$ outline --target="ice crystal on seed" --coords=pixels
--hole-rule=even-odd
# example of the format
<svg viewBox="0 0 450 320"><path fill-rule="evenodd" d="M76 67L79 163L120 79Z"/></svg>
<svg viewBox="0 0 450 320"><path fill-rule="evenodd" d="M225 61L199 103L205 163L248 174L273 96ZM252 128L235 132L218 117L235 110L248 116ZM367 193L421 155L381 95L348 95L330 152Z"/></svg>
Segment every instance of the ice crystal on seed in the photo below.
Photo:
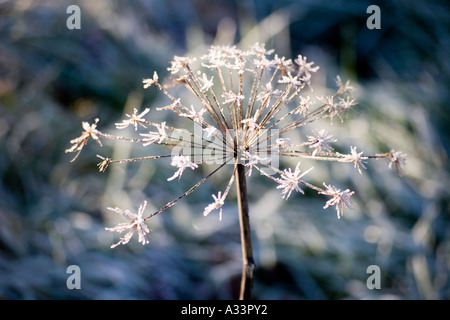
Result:
<svg viewBox="0 0 450 320"><path fill-rule="evenodd" d="M354 167L357 168L359 173L362 174L361 167L365 169L366 169L365 162L369 158L361 155L365 152L359 152L359 154L356 150L356 147L351 146L351 154L346 155L342 155L343 157L343 162L350 162L354 163Z"/></svg>
<svg viewBox="0 0 450 320"><path fill-rule="evenodd" d="M280 185L276 189L282 189L282 198L287 200L290 196L292 191L294 190L303 194L304 194L303 190L297 185L302 182L301 178L312 170L314 168L311 168L306 171L302 173L299 168L301 162L299 162L293 172L292 172L291 168L286 169L281 173L281 177L276 180Z"/></svg>
<svg viewBox="0 0 450 320"><path fill-rule="evenodd" d="M144 89L146 89L158 82L159 78L157 72L155 71L153 75L153 78L143 79Z"/></svg>
<svg viewBox="0 0 450 320"><path fill-rule="evenodd" d="M206 216L214 210L220 209L219 215L219 219L221 222L222 218L222 206L224 205L224 201L226 196L225 193L222 197L221 192L222 191L219 191L217 197L214 195L212 195L214 202L208 205L204 210L204 216Z"/></svg>
<svg viewBox="0 0 450 320"><path fill-rule="evenodd" d="M336 205L337 217L341 218L343 214L344 205L349 208L352 208L352 205L350 201L350 198L355 192L348 189L341 191L334 186L323 184L327 189L318 193L333 197L325 203L324 209L328 208L329 206Z"/></svg>
<svg viewBox="0 0 450 320"><path fill-rule="evenodd" d="M322 150L331 151L334 149L328 145L330 143L338 141L331 136L333 135L329 135L327 130L326 129L322 129L320 130L316 130L314 136L308 136L309 146L309 147L314 149L312 156L316 156L317 152L321 151Z"/></svg>
<svg viewBox="0 0 450 320"><path fill-rule="evenodd" d="M180 179L182 174L186 168L189 168L193 170L197 168L199 166L190 160L190 156L177 155L172 158L172 160L171 165L178 168L178 169L173 176L167 179L167 181L171 181L178 177Z"/></svg>
<svg viewBox="0 0 450 320"><path fill-rule="evenodd" d="M161 144L168 136L166 133L165 126L166 126L166 122L162 122L161 124L155 124L155 128L159 131L155 132L150 131L149 133L145 134L139 134L144 137L145 137L142 141L144 146L146 146L155 143Z"/></svg>
<svg viewBox="0 0 450 320"><path fill-rule="evenodd" d="M405 164L406 166L406 155L399 151L395 151L393 148L388 154L389 164L389 168L391 168L393 164L397 170L403 169L402 168Z"/></svg>
<svg viewBox="0 0 450 320"><path fill-rule="evenodd" d="M87 122L82 122L82 126L84 130L81 135L77 138L71 140L70 143L74 145L70 148L65 150L66 153L74 152L77 151L77 152L76 156L72 159L72 162L77 158L83 148L87 143L90 138L94 139L101 147L103 145L102 144L99 138L99 132L96 128L99 120L97 117L92 125L91 125Z"/></svg>
<svg viewBox="0 0 450 320"><path fill-rule="evenodd" d="M127 234L123 237L115 244L110 247L113 248L121 244L127 244L130 240L136 231L138 235L138 241L144 245L149 243L148 233L149 235L150 230L145 223L145 219L143 218L143 214L145 210L147 203L145 200L140 206L137 215L127 210L123 211L122 209L118 208L112 208L108 207L107 209L120 214L130 221L129 222L121 223L116 226L112 228L105 228L105 230L113 232L117 232L121 233L127 230L129 230Z"/></svg>
<svg viewBox="0 0 450 320"><path fill-rule="evenodd" d="M187 113L182 113L178 116L190 118L195 122L202 124L204 120L203 118L203 114L207 111L204 109L203 109L198 112L196 112L193 105L191 105L191 110Z"/></svg>
<svg viewBox="0 0 450 320"><path fill-rule="evenodd" d="M135 129L136 132L139 124L141 127L146 128L145 124L145 120L143 118L150 110L151 109L147 108L142 112L138 114L137 115L138 111L135 107L133 115L125 114L129 119L124 119L121 123L117 123L115 124L117 129L122 129L126 128L130 125L133 125Z"/></svg>

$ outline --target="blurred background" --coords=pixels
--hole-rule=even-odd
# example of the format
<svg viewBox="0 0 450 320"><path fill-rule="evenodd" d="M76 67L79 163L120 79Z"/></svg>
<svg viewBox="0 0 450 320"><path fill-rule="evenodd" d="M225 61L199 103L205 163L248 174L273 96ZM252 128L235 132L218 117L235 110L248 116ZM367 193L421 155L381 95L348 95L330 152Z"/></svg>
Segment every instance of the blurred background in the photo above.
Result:
<svg viewBox="0 0 450 320"><path fill-rule="evenodd" d="M258 0L114 1L0 0L0 299L236 299L242 268L237 210L232 192L224 209L223 222L214 214L203 218L203 209L227 183L223 178L212 179L175 206L150 220L151 243L143 248L134 237L128 245L110 249L110 245L118 241L118 235L103 230L121 220L106 211L108 205L136 211L142 200L149 200L150 210L161 206L193 185L187 178L174 185L165 181L173 172L166 160L112 166L104 173L98 172L96 153L121 158L134 154L129 145L111 143L100 149L92 140L73 164L72 155L64 152L82 131L81 122L100 118L99 130L108 131L134 108L156 108L161 98L155 91L142 90L142 78L150 78L155 70L164 77L173 55L204 54L210 44L239 44L244 48L258 41L290 59L302 54L320 66L314 86L335 89L335 75L354 82L358 103L342 124L337 120L330 129L347 153L351 144L368 154L399 150L407 155L407 164L401 175L381 161L371 161L362 176L349 164L316 165L309 177L316 185L325 182L355 191L355 210L347 210L339 221L333 207L323 211L324 198L311 193L293 196L286 202L267 178L252 176L249 182L251 224L257 268L254 289L254 299L450 299L450 251L449 154L450 13L448 1L319 1ZM74 264L81 268L81 291L66 288L67 266ZM66 28L67 6L74 4L81 8L81 30ZM381 8L381 29L368 30L366 8L373 3ZM379 265L381 272L381 290L369 290L366 285L368 266ZM161 117L163 113L150 111L151 116Z"/></svg>

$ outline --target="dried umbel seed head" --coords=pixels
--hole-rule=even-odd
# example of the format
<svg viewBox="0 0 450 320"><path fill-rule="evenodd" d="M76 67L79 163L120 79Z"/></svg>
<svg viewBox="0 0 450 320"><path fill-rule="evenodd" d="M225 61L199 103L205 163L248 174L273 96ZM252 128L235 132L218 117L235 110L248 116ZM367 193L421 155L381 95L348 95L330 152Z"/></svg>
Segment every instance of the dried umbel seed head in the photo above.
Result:
<svg viewBox="0 0 450 320"><path fill-rule="evenodd" d="M168 105L156 108L157 111L174 112L179 116L182 127L176 127L165 121L158 123L152 121L149 107L141 111L134 109L133 114L125 114L126 119L116 123L116 128L122 130L132 127L138 137L132 138L101 132L97 127L98 119L92 124L84 122L81 137L71 140L72 146L65 152L76 152L75 159L91 137L102 147L101 139L113 139L139 143L150 150L148 156L126 159L114 159L98 156L102 160L99 165L100 171L105 171L110 164L166 158L176 170L167 180L173 184L181 179L185 170L198 172L199 166L212 167L211 171L188 190L145 218L142 217L146 203L140 206L137 215L117 208L111 209L131 221L107 230L120 232L130 230L117 244L124 244L129 241L133 233L137 231L140 243L147 244L149 230L144 221L172 206L195 190L210 177L220 171L228 171L230 177L225 188L212 195L214 201L203 209L205 216L218 209L221 220L223 206L234 182L238 165L243 165L249 177L255 170L273 181L277 189L281 189L281 197L287 200L292 195L292 191L303 194L303 187L309 188L321 195L330 197L324 207L335 206L338 218L342 216L344 207L351 207L350 197L355 193L347 189L343 191L333 186L323 183L323 187L311 184L304 178L313 168L301 168L300 160L294 168L279 169L279 159L284 157L322 161L332 161L352 164L361 175L368 159L387 159L390 167L401 168L405 163L404 154L393 150L384 154L366 155L355 146L351 146L349 155L335 152L332 146L338 142L326 128L312 129L307 126L321 119L330 119L330 124L336 116L342 121L344 114L357 103L351 94L355 87L337 77L337 90L333 95L312 98L311 78L320 68L301 54L293 60L273 54L273 50L267 50L263 44L256 43L246 50L233 46L211 46L208 53L200 57L175 56L167 69L174 80L170 85L161 83L159 75L154 71L152 78L142 80L144 89L156 88L171 101ZM175 85L183 85L192 97L176 96L179 91L170 92ZM156 145L168 148L168 154L152 154L152 148ZM293 141L288 135L290 131L302 129L299 141Z"/></svg>

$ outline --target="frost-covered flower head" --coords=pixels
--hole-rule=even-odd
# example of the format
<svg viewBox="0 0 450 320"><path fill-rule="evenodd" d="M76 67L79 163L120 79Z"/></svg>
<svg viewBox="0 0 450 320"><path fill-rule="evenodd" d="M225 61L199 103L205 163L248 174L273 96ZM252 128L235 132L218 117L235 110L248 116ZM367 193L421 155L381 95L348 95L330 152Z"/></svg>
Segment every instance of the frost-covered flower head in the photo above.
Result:
<svg viewBox="0 0 450 320"><path fill-rule="evenodd" d="M91 137L101 145L100 139L114 139L138 143L148 149L148 156L128 159L112 159L108 157L98 156L102 161L99 165L100 172L106 170L111 164L155 159L168 158L175 171L167 180L172 184L182 179L192 179L192 172L198 173L200 165L207 176L196 180L191 188L146 217L142 218L146 203L140 207L137 216L117 208L113 210L131 221L108 230L121 232L130 229L118 244L126 244L134 232L138 233L140 243L148 243L147 235L149 231L144 222L169 208L201 186L208 178L220 171L229 179L226 185L217 187L217 193L212 195L213 202L205 206L204 215L217 211L222 219L222 211L231 187L236 180L237 168L243 168L249 177L256 171L271 180L276 188L281 190L281 197L287 200L294 191L303 195L303 187L309 188L321 195L332 196L325 204L325 208L335 204L338 216L342 216L343 208L351 206L350 197L355 193L348 189L341 191L331 185L315 186L305 178L312 168L301 168L299 160L295 168L279 168L281 158L309 159L315 161L333 161L352 164L361 174L367 159L386 159L398 169L405 163L403 153L392 151L365 157L352 146L349 154L334 152L333 146L337 141L328 130L328 126L312 130L308 125L319 120L338 118L356 104L351 92L353 88L348 81L344 84L338 76L338 88L334 94L314 99L310 97L312 90L311 81L320 68L301 54L293 60L273 54L273 50L267 50L263 44L256 43L246 50L233 46L211 46L209 52L200 57L175 56L168 67L169 77L174 80L170 86L154 71L152 78L143 79L143 88L155 93L154 87L169 100L166 106L156 107L156 112L174 112L179 118L177 125L169 123L169 118L162 122L153 122L149 107L140 111L136 109L121 122L116 122L116 128L122 130L132 126L135 131L144 130L133 138L101 132L97 127L98 119L92 124L83 121L82 126L84 130L79 138L71 140L72 146L65 152L76 152L75 159ZM189 97L179 94L179 90L172 91L173 83L184 86ZM153 153L156 144L158 150L166 146L170 154ZM288 133L293 130L298 130L300 138L297 142ZM190 169L187 177L184 171Z"/></svg>

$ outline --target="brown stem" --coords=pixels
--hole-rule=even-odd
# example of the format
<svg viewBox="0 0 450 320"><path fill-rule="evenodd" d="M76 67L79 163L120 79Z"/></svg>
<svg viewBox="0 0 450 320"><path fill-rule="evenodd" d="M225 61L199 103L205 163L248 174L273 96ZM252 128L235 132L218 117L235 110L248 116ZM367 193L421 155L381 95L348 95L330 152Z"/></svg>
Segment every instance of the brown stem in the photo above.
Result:
<svg viewBox="0 0 450 320"><path fill-rule="evenodd" d="M243 164L237 164L236 179L239 212L240 230L243 264L239 300L249 300L251 296L253 280L253 274L255 266L253 258L250 227L248 201L245 174L245 168Z"/></svg>

